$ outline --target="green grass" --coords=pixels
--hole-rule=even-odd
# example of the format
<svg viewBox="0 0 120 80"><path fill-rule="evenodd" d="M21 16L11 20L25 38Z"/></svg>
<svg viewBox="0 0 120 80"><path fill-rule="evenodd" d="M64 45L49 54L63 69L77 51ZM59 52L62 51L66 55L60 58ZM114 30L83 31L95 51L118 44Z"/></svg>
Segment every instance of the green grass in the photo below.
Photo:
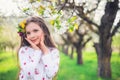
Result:
<svg viewBox="0 0 120 80"><path fill-rule="evenodd" d="M93 80L91 76L94 76L94 78L97 78L96 71L96 67L98 66L94 65L90 65L92 64L96 64L96 61L89 60L88 62L83 64L84 65L77 65L76 63L76 59L72 60L68 57L65 57L65 55L61 54L61 62L60 69L58 77L59 80Z"/></svg>
<svg viewBox="0 0 120 80"><path fill-rule="evenodd" d="M14 54L7 52L0 52L0 80L15 80L16 78L18 69L17 68L17 62L15 54Z"/></svg>
<svg viewBox="0 0 120 80"><path fill-rule="evenodd" d="M84 61L83 65L77 65L76 63L76 59L72 60L70 58L63 54L61 54L61 61L60 70L58 76L58 80L120 80L120 71L119 73L120 69L120 56L117 55L119 54L114 53L111 59L112 75L112 79L102 79L98 77L97 76L97 60L96 56L97 57L95 52L83 52L83 63Z"/></svg>
<svg viewBox="0 0 120 80"><path fill-rule="evenodd" d="M78 65L76 64L76 60L75 56L73 60L72 60L67 56L62 53L60 53L61 60L60 61L60 68L57 76L57 80L120 80L120 57L117 53L113 53L111 60L112 74L112 79L102 79L97 77L97 62L96 53L94 52L83 52L83 63L84 61L83 65ZM15 54L14 57L11 53L3 52L1 53L0 54L0 80L15 80L17 75L18 68L17 67L17 61L15 57Z"/></svg>

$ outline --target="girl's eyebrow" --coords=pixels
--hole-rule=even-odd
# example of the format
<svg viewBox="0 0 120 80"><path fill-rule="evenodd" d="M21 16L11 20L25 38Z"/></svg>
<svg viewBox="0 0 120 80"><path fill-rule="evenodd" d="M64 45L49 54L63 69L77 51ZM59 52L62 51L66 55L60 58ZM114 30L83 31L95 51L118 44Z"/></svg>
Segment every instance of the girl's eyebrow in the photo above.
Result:
<svg viewBox="0 0 120 80"><path fill-rule="evenodd" d="M36 30L40 31L39 30L41 29L33 29L33 31Z"/></svg>
<svg viewBox="0 0 120 80"><path fill-rule="evenodd" d="M34 29L31 31L39 31L39 29ZM26 33L30 33L30 31L26 31Z"/></svg>
<svg viewBox="0 0 120 80"><path fill-rule="evenodd" d="M40 30L38 29L32 29L35 30Z"/></svg>

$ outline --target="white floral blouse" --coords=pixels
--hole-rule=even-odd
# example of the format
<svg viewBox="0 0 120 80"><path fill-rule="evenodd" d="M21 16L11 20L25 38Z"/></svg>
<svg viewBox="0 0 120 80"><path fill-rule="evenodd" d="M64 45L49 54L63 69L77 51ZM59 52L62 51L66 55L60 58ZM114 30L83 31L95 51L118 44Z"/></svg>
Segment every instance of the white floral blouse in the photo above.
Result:
<svg viewBox="0 0 120 80"><path fill-rule="evenodd" d="M60 59L59 52L56 48L49 48L49 53L47 54L43 54L41 50L35 50L29 47L25 46L26 47L21 47L19 51L19 55L20 69L19 80L52 80L52 79L56 74L58 72L59 64Z"/></svg>

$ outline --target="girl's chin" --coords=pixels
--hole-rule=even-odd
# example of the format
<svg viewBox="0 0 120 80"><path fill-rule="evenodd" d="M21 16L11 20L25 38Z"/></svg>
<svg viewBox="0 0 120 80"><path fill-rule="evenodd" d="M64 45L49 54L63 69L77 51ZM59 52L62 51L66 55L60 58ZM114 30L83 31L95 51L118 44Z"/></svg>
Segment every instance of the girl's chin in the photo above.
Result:
<svg viewBox="0 0 120 80"><path fill-rule="evenodd" d="M39 41L37 39L36 41L32 41L35 45L39 45Z"/></svg>

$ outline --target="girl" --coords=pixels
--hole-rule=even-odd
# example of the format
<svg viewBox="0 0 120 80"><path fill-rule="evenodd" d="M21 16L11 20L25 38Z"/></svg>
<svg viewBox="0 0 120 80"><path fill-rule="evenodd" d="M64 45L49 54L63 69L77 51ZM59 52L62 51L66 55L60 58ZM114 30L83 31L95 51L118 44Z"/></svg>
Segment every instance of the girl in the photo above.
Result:
<svg viewBox="0 0 120 80"><path fill-rule="evenodd" d="M59 52L56 48L51 38L50 33L42 18L37 17L31 17L19 24L18 30L19 30L18 32L21 37L21 46L19 50L18 55L20 65L19 80L52 80L52 79L56 74L58 72L59 66L59 61L60 57L59 56Z"/></svg>

